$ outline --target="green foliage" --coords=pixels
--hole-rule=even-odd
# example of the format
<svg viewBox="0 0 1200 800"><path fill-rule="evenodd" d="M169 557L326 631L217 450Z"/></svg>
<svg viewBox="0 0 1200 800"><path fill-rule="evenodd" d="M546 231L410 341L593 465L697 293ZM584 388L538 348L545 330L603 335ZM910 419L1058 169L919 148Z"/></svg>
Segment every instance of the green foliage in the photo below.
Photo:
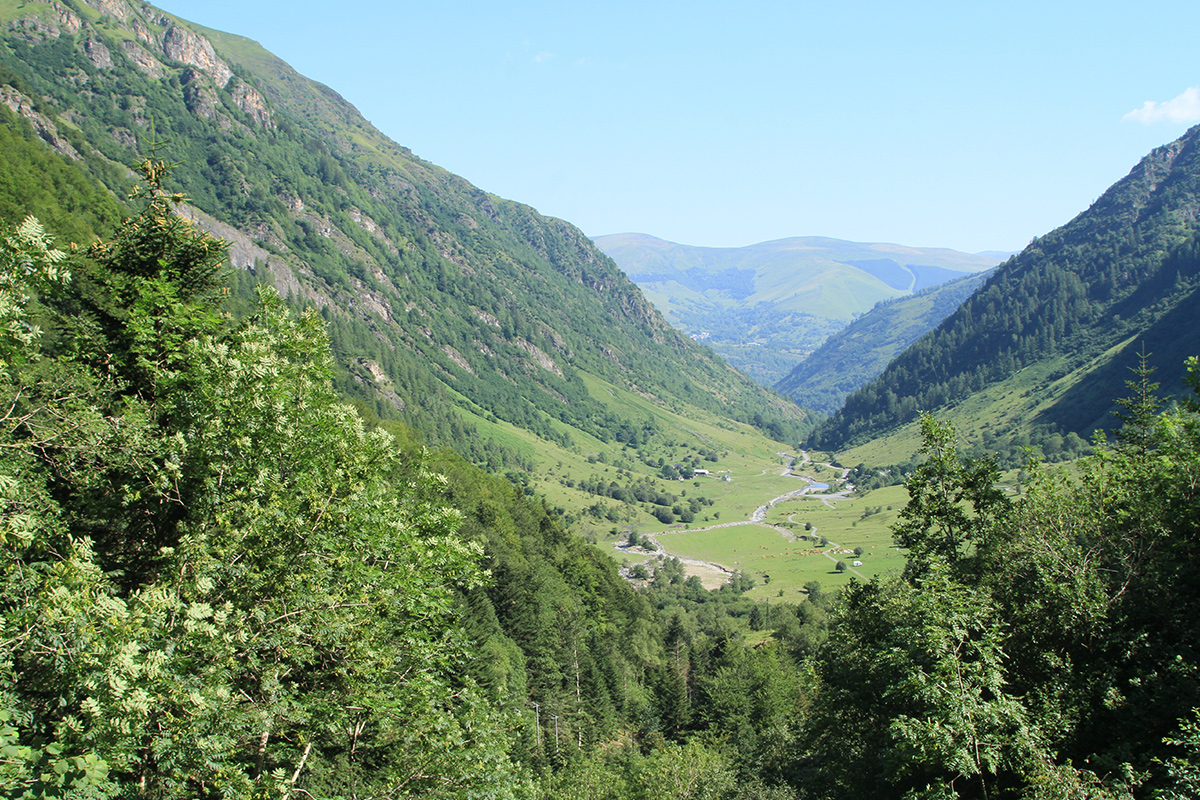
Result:
<svg viewBox="0 0 1200 800"><path fill-rule="evenodd" d="M8 796L748 797L1057 797L1184 796L1194 788L1197 691L1195 533L1200 527L1200 420L1194 399L1162 413L1145 365L1136 377L1127 430L1081 465L1077 477L1032 465L1024 497L1007 501L994 488L996 462L960 448L953 431L927 418L925 462L910 469L912 499L895 532L913 556L905 576L853 585L841 599L810 582L803 604L752 603L746 573L712 593L669 559L635 592L600 551L567 531L558 513L532 496L527 454L483 440L468 420L509 420L560 444L622 442L658 471L676 447L662 418L625 418L593 391L597 377L659 409L724 409L776 436L799 434L799 416L769 401L671 332L577 231L432 169L365 128L333 127L331 113L350 114L330 94L282 91L277 66L236 72L271 96L273 127L249 117L228 92L172 64L151 81L113 47L114 68L100 68L69 34L4 38L0 80L32 97L82 156L76 170L36 155L29 127L4 117L0 153L13 167L9 191L74 220L71 236L112 238L64 258L32 221L0 236L0 386L0 792ZM310 271L290 307L271 290L261 265L231 281L240 319L221 313L225 247L171 213L182 198L162 193L163 164L149 161L138 214L119 226L120 203L104 199L125 180L96 153L125 159L150 115L182 163L177 174L205 209L252 222L273 257L301 259ZM1194 251L1147 226L1128 266L1151 290L1188 291ZM594 479L586 491L682 517L702 507L701 498L649 493L650 481ZM1031 254L1023 288L1062 287L1061 321L1085 310L1079 287ZM489 475L451 451L423 452L414 431L517 479ZM1113 299L1137 308L1140 296L1114 286ZM104 38L120 27L112 20L83 32ZM1018 340L1021 354L1054 349ZM338 399L356 385L357 405Z"/></svg>
<svg viewBox="0 0 1200 800"><path fill-rule="evenodd" d="M1164 413L1144 366L1121 405L1131 411L1115 445L1099 444L1096 455L1080 463L1077 478L1033 463L1024 495L1014 501L1001 498L994 486L994 461L964 459L956 452L954 431L928 417L923 422L927 460L908 481L912 500L895 528L898 540L913 549L904 578L851 586L832 624L837 633L816 660L821 683L809 726L817 797L985 796L1062 797L1184 796L1191 777L1189 757L1171 751L1191 736L1186 720L1200 701L1195 677L1200 667L1193 646L1199 609L1194 589L1197 471L1200 467L1200 421L1191 401Z"/></svg>
<svg viewBox="0 0 1200 800"><path fill-rule="evenodd" d="M851 587L834 623L837 633L819 662L822 687L811 723L817 758L841 752L818 767L822 790L850 797L900 797L910 790L932 785L954 786L957 781L967 796L988 796L986 785L1030 760L1030 733L1020 705L1003 691L1003 627L984 595L956 585L937 567L915 588L898 579Z"/></svg>
<svg viewBox="0 0 1200 800"><path fill-rule="evenodd" d="M697 336L735 367L764 385L776 384L825 340L877 303L927 287L926 278L938 282L993 265L987 258L936 250L910 251L910 256L926 266L895 263L875 246L813 237L777 240L739 248L706 248L670 243L637 233L597 237L596 242L633 278L662 312L688 333ZM832 400L836 406L847 392L875 374L860 371L859 363L825 363L829 369L849 373L850 386ZM909 335L908 342L937 323L936 319ZM885 366L889 356L876 365L875 373ZM825 377L813 384L837 381ZM875 353L856 361L870 362Z"/></svg>
<svg viewBox="0 0 1200 800"><path fill-rule="evenodd" d="M1156 796L1162 800L1183 800L1200 795L1200 723L1197 719L1200 715L1200 711L1194 710L1192 719L1180 720L1178 735L1165 737L1164 744L1183 751L1183 755L1173 755L1163 763L1169 783L1169 787Z"/></svg>
<svg viewBox="0 0 1200 800"><path fill-rule="evenodd" d="M893 529L897 544L909 552L908 573L917 575L936 561L953 565L960 559L971 555L998 518L1007 515L1007 501L995 485L997 473L993 459L963 460L958 454L955 431L929 415L924 415L921 420L923 439L921 453L926 459L907 480L910 499Z"/></svg>
<svg viewBox="0 0 1200 800"><path fill-rule="evenodd" d="M786 787L768 788L759 782L739 780L728 759L716 748L694 740L682 745L669 744L643 754L626 744L609 752L599 752L565 770L548 783L541 797L586 800L656 800L661 797L676 800L730 800L735 799L790 800L796 796Z"/></svg>
<svg viewBox="0 0 1200 800"><path fill-rule="evenodd" d="M924 334L934 329L980 286L991 273L972 275L901 298L881 301L866 313L829 337L773 387L778 391L795 400L798 405L827 414L835 413L849 395L883 372L890 361Z"/></svg>
<svg viewBox="0 0 1200 800"><path fill-rule="evenodd" d="M51 152L26 120L18 117L6 106L0 105L0 223L15 224L31 214L68 241L87 243L97 236L110 233L120 222L123 210L116 198L104 188L104 180L123 190L128 186L126 179L113 175L114 167L89 154L70 164Z"/></svg>
<svg viewBox="0 0 1200 800"><path fill-rule="evenodd" d="M232 328L210 309L221 246L166 214L155 165L148 165L149 188L143 213L124 225L113 242L91 248L92 262L73 264L76 294L51 304L65 312L51 356L32 334L13 338L8 410L0 466L4 645L1 650L6 794L52 795L55 786L106 797L137 784L139 792L167 798L215 791L242 797L305 788L327 794L406 787L405 792L438 791L448 777L505 795L512 790L504 735L473 684L461 676L467 644L455 627L457 592L479 582L478 549L455 536L459 514L421 497L437 479L402 460L389 435L365 426L333 393L327 344L318 315L292 318L279 299L264 291L256 316ZM15 307L47 283L59 267L43 236L29 223L5 240L3 263L24 265L8 274Z"/></svg>
<svg viewBox="0 0 1200 800"><path fill-rule="evenodd" d="M177 166L173 178L194 205L252 235L274 261L269 270L254 266L299 302L316 301L330 327L337 387L382 420L396 420L428 445L452 447L489 470L530 469L530 456L483 433L475 420L504 421L566 449L580 436L625 443L640 438L603 397L594 397L584 381L590 375L655 398L662 407L700 415L731 415L782 440L796 440L808 425L800 411L750 383L664 323L635 288L577 229L486 193L418 159L373 130L342 100L293 74L286 65L238 38L207 31L224 58L239 60L232 83L218 87L203 70L160 60L161 79L147 75L113 36L138 39L123 23L94 24L85 9L79 34L5 36L0 49L0 78L21 88L82 154L90 180L123 194L119 175L101 166L134 162L136 151L158 141ZM41 152L37 169L12 169L14 196L32 199L47 193L37 174L75 174L56 156ZM270 118L253 117L241 107L238 92L248 88L262 94ZM97 67L83 42L106 47L113 65ZM113 224L109 215L91 226L101 232ZM144 27L158 24L132 9ZM63 200L72 209L89 204Z"/></svg>
<svg viewBox="0 0 1200 800"><path fill-rule="evenodd" d="M29 320L28 306L34 294L48 290L52 285L69 280L69 273L61 266L67 254L50 246L51 240L35 217L28 217L5 238L0 253L0 381L9 379L9 367L24 359L40 337L40 329Z"/></svg>

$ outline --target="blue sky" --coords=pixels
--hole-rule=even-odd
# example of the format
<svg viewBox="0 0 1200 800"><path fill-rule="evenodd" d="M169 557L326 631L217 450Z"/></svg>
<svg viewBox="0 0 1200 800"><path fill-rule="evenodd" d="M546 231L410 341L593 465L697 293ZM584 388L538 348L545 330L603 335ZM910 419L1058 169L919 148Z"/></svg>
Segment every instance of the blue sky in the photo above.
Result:
<svg viewBox="0 0 1200 800"><path fill-rule="evenodd" d="M253 38L304 74L337 90L390 138L486 190L568 220L590 235L637 231L692 245L737 246L791 236L814 235L966 250L1017 250L1080 212L1154 147L1169 142L1200 121L1200 3L1171 1L1145 4L1008 0L1004 3L840 2L486 2L447 0L441 2L161 0L160 7L197 23Z"/></svg>

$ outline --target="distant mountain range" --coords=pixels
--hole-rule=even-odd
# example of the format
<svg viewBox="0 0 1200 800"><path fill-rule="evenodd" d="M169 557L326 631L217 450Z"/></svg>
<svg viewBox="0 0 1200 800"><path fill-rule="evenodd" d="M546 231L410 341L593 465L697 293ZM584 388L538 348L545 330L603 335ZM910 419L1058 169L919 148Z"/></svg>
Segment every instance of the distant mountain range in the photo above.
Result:
<svg viewBox="0 0 1200 800"><path fill-rule="evenodd" d="M622 268L666 318L686 333L705 342L729 362L763 385L772 385L783 378L825 340L879 302L911 294L995 266L1005 255L993 253L973 255L942 248L917 248L881 243L863 244L822 237L796 237L733 248L709 248L677 244L643 234L626 233L594 237L596 244Z"/></svg>

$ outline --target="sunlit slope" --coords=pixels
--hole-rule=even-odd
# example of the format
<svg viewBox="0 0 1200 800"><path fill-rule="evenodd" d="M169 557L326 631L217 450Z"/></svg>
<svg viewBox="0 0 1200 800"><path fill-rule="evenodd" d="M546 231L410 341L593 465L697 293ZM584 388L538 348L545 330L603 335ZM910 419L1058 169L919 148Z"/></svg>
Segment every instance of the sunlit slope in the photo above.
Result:
<svg viewBox="0 0 1200 800"><path fill-rule="evenodd" d="M891 360L919 337L934 328L984 282L987 272L967 276L904 297L882 302L828 339L774 387L780 393L793 398L800 406L832 414L839 409L846 396L882 372Z"/></svg>
<svg viewBox="0 0 1200 800"><path fill-rule="evenodd" d="M1040 408L1024 423L1040 427L1047 433L1087 435L1095 426L1109 424L1113 398L1124 396L1128 371L1145 351L1168 395L1182 389L1183 358L1200 350L1195 313L1200 306L1200 244L1197 239L1200 210L1200 128L1193 128L1178 140L1155 150L1076 219L1039 239L1004 265L939 327L909 347L878 378L847 399L844 409L809 438L816 447L841 448L876 437L915 418L919 411L964 404L981 392L1013 380L1032 396L1047 392L1067 378L1077 387Z"/></svg>
<svg viewBox="0 0 1200 800"><path fill-rule="evenodd" d="M152 151L176 164L169 183L189 197L192 217L231 243L233 300L246 297L256 283L271 283L293 303L318 308L328 323L341 388L368 415L405 428L430 445L449 446L493 470L536 475L544 449L585 457L599 444L630 443L668 450L682 419L712 419L793 444L808 426L805 415L790 402L748 380L666 323L633 283L576 227L488 193L389 140L333 90L307 79L249 39L197 26L140 3L100 0L67 8L36 4L0 4L0 81L8 99L45 143L67 142L57 157L66 165L98 162L112 169L91 169L88 177L119 198L129 190L124 168ZM642 398L662 415L631 423L608 391L595 390L600 384Z"/></svg>

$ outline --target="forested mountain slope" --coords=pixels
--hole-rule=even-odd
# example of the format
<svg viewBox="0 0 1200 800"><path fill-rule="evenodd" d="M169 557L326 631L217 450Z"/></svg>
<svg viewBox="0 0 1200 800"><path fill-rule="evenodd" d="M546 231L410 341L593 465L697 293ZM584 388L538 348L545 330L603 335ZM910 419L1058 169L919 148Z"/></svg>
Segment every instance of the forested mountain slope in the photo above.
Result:
<svg viewBox="0 0 1200 800"><path fill-rule="evenodd" d="M994 266L998 259L939 248L921 248L883 243L858 243L823 237L793 237L741 247L701 247L679 244L642 234L623 233L596 237L595 242L637 283L665 317L689 335L700 337L728 361L766 386L774 384L832 334L880 301L909 295L950 280Z"/></svg>
<svg viewBox="0 0 1200 800"><path fill-rule="evenodd" d="M911 556L905 574L853 585L837 600L810 584L805 602L755 605L740 597L744 576L711 593L667 560L640 593L617 577L613 565L510 484L451 457L432 465L338 401L321 317L292 311L268 288L242 321L220 312L223 247L166 211L172 201L150 181L140 211L112 238L73 254L52 249L36 223L27 222L0 237L0 390L6 398L0 440L0 793L10 797L189 798L268 796L648 800L798 800L1014 797L1026 799L1183 800L1200 779L1200 728L1197 724L1195 534L1200 512L1200 408L1195 397L1160 416L1150 382L1136 383L1118 441L1069 474L1039 470L1016 498L997 487L994 461L961 459L952 430L926 417L924 461L907 483L912 497L893 530ZM1200 390L1200 366L1191 361L1190 384ZM146 162L147 177L164 175L164 165Z"/></svg>
<svg viewBox="0 0 1200 800"><path fill-rule="evenodd" d="M488 475L445 449L434 457L365 422L334 390L326 325L316 310L294 312L267 286L241 320L223 312L225 247L169 210L180 200L160 190L168 166L147 160L136 212L113 235L82 249L58 250L35 219L0 229L0 635L0 795L7 797L266 797L298 792L315 797L533 798L566 766L607 744L644 742L648 756L629 775L684 756L680 742L691 730L722 738L732 724L749 745L770 729L777 739L795 728L795 671L791 647L743 648L744 578L712 593L668 562L655 577L659 604L672 606L671 622L618 575L614 562L566 528L558 515L501 476ZM700 683L718 670L746 678L764 668L774 672L771 694L785 701L768 715L692 716L689 696L723 702L744 692ZM697 743L685 752L705 758L730 790L759 783L756 751L721 753ZM778 607L772 619L798 643L819 641L823 625L803 626L792 607Z"/></svg>
<svg viewBox="0 0 1200 800"><path fill-rule="evenodd" d="M529 451L479 431L485 421L505 422L566 450L581 436L609 442L630 434L606 405L608 393L587 388L585 377L648 397L661 408L755 422L778 437L795 438L805 417L789 403L757 387L667 325L617 267L571 225L494 196L416 157L378 132L335 92L304 78L249 40L200 28L142 4L119 0L1 5L3 100L58 152L81 164L119 198L129 189L124 172L111 166L131 164L151 149L176 164L172 187L188 195L195 219L232 243L236 293L244 296L253 282L270 282L294 302L318 308L330 326L340 389L359 396L379 416L402 421L429 443L449 445L494 469L529 466Z"/></svg>
<svg viewBox="0 0 1200 800"><path fill-rule="evenodd" d="M915 418L917 412L959 402L973 393L1035 367L1045 367L1029 385L1012 384L1014 390L1037 391L1068 376L1070 387L1058 387L1053 399L1039 409L1034 423L1084 435L1097 425L1111 425L1111 398L1124 394L1123 385L1143 348L1163 371L1165 388L1175 393L1182 388L1177 376L1184 358L1200 347L1193 319L1200 287L1200 244L1197 239L1200 204L1200 128L1193 128L1178 140L1153 151L1075 220L1036 240L1002 267L948 319L897 357L882 375L847 399L845 407L811 436L813 445L835 449L872 437Z"/></svg>
<svg viewBox="0 0 1200 800"><path fill-rule="evenodd" d="M893 300L883 301L827 340L774 386L775 390L790 397L803 407L831 414L838 410L848 395L882 372L893 357L921 336L934 328L950 314L987 279L989 272L964 277Z"/></svg>

